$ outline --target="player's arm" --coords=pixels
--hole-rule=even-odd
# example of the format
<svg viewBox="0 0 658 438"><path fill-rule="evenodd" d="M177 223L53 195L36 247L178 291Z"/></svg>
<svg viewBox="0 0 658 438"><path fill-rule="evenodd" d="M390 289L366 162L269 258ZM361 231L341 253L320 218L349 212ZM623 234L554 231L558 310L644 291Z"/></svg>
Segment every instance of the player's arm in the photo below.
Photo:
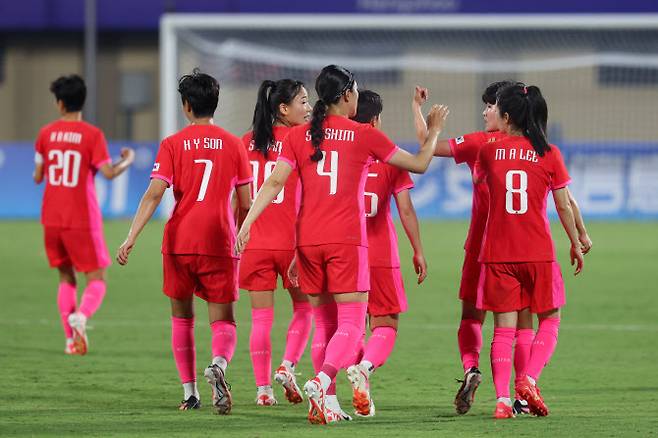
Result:
<svg viewBox="0 0 658 438"><path fill-rule="evenodd" d="M254 223L267 206L271 205L272 201L276 198L283 188L293 168L288 162L279 159L270 176L262 185L246 217L243 222L237 237L236 248L236 253L242 253L248 242L250 237L249 233L251 225ZM248 188L246 193L248 194Z"/></svg>
<svg viewBox="0 0 658 438"><path fill-rule="evenodd" d="M37 152L36 154L35 152L35 165L33 173L33 178L36 184L40 184L43 181L44 177L44 169L43 158L41 154Z"/></svg>
<svg viewBox="0 0 658 438"><path fill-rule="evenodd" d="M553 196L558 214L563 227L567 234L571 243L570 255L572 267L576 262L576 268L575 275L578 275L582 270L584 261L578 236L578 231L576 227L574 216L568 194L568 189L565 187L553 191Z"/></svg>
<svg viewBox="0 0 658 438"><path fill-rule="evenodd" d="M241 227L249 211L251 206L251 202L250 183L237 186L233 196L232 202L234 205L234 210L238 229Z"/></svg>
<svg viewBox="0 0 658 438"><path fill-rule="evenodd" d="M141 200L127 236L125 240L119 248L117 252L116 259L120 265L125 265L128 261L128 257L134 246L139 235L152 216L159 205L169 183L157 178L152 178L148 187Z"/></svg>
<svg viewBox="0 0 658 438"><path fill-rule="evenodd" d="M435 152L439 134L442 130L449 111L446 106L433 105L428 116L428 134L421 146L419 152L415 155L401 149L395 152L388 162L390 164L409 171L420 174L425 173Z"/></svg>
<svg viewBox="0 0 658 438"><path fill-rule="evenodd" d="M420 234L419 222L412 202L409 190L405 189L395 194L395 199L401 222L407 236L414 252L413 261L415 271L418 276L418 284L421 284L427 276L427 264L424 255Z"/></svg>
<svg viewBox="0 0 658 438"><path fill-rule="evenodd" d="M427 88L416 86L414 97L412 100L412 112L414 120L414 125L419 144L423 144L428 135L428 130L426 121L422 113L422 105L427 101L429 93ZM438 140L434 156L445 157L449 157L453 155L448 140Z"/></svg>
<svg viewBox="0 0 658 438"><path fill-rule="evenodd" d="M99 169L103 176L109 180L111 180L115 178L121 174L134 162L135 154L134 150L131 148L125 147L121 149L121 159L117 162L112 164L106 163L99 168Z"/></svg>
<svg viewBox="0 0 658 438"><path fill-rule="evenodd" d="M587 254L590 250L592 246L592 242L590 238L586 229L584 221L579 208L578 204L570 190L567 188L568 195L570 203L574 216L575 220L575 224L578 232L578 238L580 242L583 254Z"/></svg>

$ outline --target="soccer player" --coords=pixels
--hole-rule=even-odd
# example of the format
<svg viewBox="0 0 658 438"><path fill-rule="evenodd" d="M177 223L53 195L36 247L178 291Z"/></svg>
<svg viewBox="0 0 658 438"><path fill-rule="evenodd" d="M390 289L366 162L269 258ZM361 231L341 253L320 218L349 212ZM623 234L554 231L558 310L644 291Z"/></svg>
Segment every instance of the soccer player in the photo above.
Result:
<svg viewBox="0 0 658 438"><path fill-rule="evenodd" d="M295 227L299 202L298 198L299 178L294 171L283 189L271 205L253 225L251 239L241 258L240 267L240 287L249 291L252 309L252 324L250 338L250 352L257 388L256 404L270 406L277 403L272 391L271 368L271 332L274 315L274 294L278 275L282 278L283 285L288 291L292 300L293 316L288 328L284 357L275 374L275 380L283 386L286 399L291 403L301 403L302 393L296 382L295 368L307 344L312 324L312 310L307 295L301 293L288 277L287 271L294 257L295 243ZM281 150L282 142L291 127L303 124L310 118L311 108L308 102L308 94L302 82L289 79L283 79L278 81L265 80L260 86L253 118L252 130L243 137L253 172L252 198L256 198L259 188L271 173Z"/></svg>
<svg viewBox="0 0 658 438"><path fill-rule="evenodd" d="M231 203L231 193L236 190L238 205L238 224L250 206L250 193L251 171L245 148L240 139L213 123L213 116L218 105L219 85L214 78L196 70L180 79L178 88L181 98L183 111L190 124L178 132L162 141L151 175L151 181L139 205L126 239L117 251L117 260L121 265L125 265L140 233L158 206L167 187L172 186L176 205L165 227L162 248L163 274L163 293L170 298L172 314L172 350L184 392L180 410L196 409L200 407L200 399L196 383L196 362L193 300L195 295L207 302L212 339L212 362L205 370L204 375L211 386L213 404L218 414L230 414L232 403L230 389L225 377L227 365L231 360L237 343L233 303L238 299L238 259L233 250L236 224Z"/></svg>
<svg viewBox="0 0 658 438"><path fill-rule="evenodd" d="M462 304L461 321L458 332L458 343L464 372L464 376L454 401L457 413L464 414L470 409L474 400L475 393L481 381L481 374L479 368L479 355L482 345L482 327L486 312L476 308L477 290L481 265L478 260L484 234L488 211L489 196L486 184L474 182L471 219L467 237L464 247L465 251L459 294ZM466 163L472 174L480 147L504 137L505 133L499 129L496 114L496 92L502 87L514 84L510 81L491 82L482 95L482 100L485 106L483 113L485 131L467 134L447 140L439 140L435 156L452 157L456 164ZM529 312L523 312L518 321L514 353L515 376L521 377L528 360L534 335L532 316ZM424 138L427 132L421 108L428 96L428 89L417 86L412 106L418 138ZM588 252L592 244L576 201L568 190L584 254ZM517 397L514 403L514 411L518 414L527 413L528 409L525 401Z"/></svg>
<svg viewBox="0 0 658 438"><path fill-rule="evenodd" d="M106 292L105 273L110 260L103 235L101 214L94 187L94 176L99 170L104 177L111 180L126 170L134 160L134 151L129 148L121 148L121 160L112 165L103 131L81 119L86 96L86 86L83 79L77 75L61 76L51 84L50 90L54 95L61 118L42 128L36 141L34 180L39 185L45 178L46 184L43 199L41 221L44 228L45 247L50 266L59 269L59 284L57 301L66 339L65 354L85 355L89 347L85 324L100 307ZM77 305L77 288L76 271L85 273L87 284L82 296L80 306Z"/></svg>
<svg viewBox="0 0 658 438"><path fill-rule="evenodd" d="M353 404L358 416L375 416L375 406L370 395L370 377L374 370L383 365L393 350L397 334L399 315L407 310L407 302L400 267L400 260L397 247L397 236L391 213L391 196L395 199L401 221L414 252L413 261L414 268L418 276L418 284L423 282L427 274L427 264L424 257L418 221L409 191L414 185L408 172L376 160L369 168L365 189L366 218L368 241L371 288L368 297L368 312L371 335L362 353L362 357L359 363L348 367L347 374L353 388ZM376 93L369 90L362 90L359 94L357 114L352 119L358 122L369 124L378 130L381 126L382 98Z"/></svg>
<svg viewBox="0 0 658 438"><path fill-rule="evenodd" d="M583 245L579 240L569 196L566 187L571 181L559 149L553 145L549 145L546 138L547 105L538 87L515 84L500 89L497 93L497 125L507 136L481 147L476 165L476 179L485 182L489 190L489 212L480 260L483 264L477 300L477 308L494 312L494 335L491 347L491 365L497 400L494 418L514 418L509 392L509 382L511 375L512 349L520 310L528 309L539 318L538 330L534 338L525 372L515 383L516 392L528 402L531 413L542 417L549 413L536 385L542 370L549 361L556 346L560 319L560 309L565 303L565 292L560 268L556 261L546 210L548 192L552 191L558 214L571 243L570 255L572 264L577 263L575 274L580 273L583 267Z"/></svg>
<svg viewBox="0 0 658 438"><path fill-rule="evenodd" d="M302 198L297 230L297 266L302 292L310 295L317 331L326 335L326 347L317 341L320 335L314 335L312 354L315 362L321 358L322 365L318 374L303 386L310 403L309 422L323 424L327 423L326 394L338 371L353 354L365 330L366 311L368 292L370 288L364 201L364 189L369 166L374 158L417 173L425 172L433 155L437 139L448 112L446 107L433 106L429 116L429 134L416 156L401 150L378 129L348 119L356 114L359 93L353 74L344 68L332 64L323 69L316 80L315 88L319 98L315 105L310 123L293 128L284 141L281 154L271 176L263 185L238 235L237 250L241 253L249 240L251 225L279 193L293 170L297 168L302 185Z"/></svg>

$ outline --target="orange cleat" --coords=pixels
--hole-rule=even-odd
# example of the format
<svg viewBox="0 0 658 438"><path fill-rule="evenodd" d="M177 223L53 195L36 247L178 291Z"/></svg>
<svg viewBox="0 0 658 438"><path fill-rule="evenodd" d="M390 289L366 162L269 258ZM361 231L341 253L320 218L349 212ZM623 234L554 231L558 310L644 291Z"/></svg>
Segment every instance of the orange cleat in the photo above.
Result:
<svg viewBox="0 0 658 438"><path fill-rule="evenodd" d="M296 378L293 372L285 366L282 365L275 371L274 380L283 386L286 398L290 403L295 404L301 403L303 399L301 391L296 382Z"/></svg>
<svg viewBox="0 0 658 438"><path fill-rule="evenodd" d="M86 332L86 325L87 319L83 313L75 312L68 316L68 321L73 331L73 347L76 352L75 354L81 355L85 355L88 350L89 341Z"/></svg>
<svg viewBox="0 0 658 438"><path fill-rule="evenodd" d="M515 418L515 414L514 414L512 406L507 405L505 402L501 401L497 402L493 417L496 419L504 419Z"/></svg>
<svg viewBox="0 0 658 438"><path fill-rule="evenodd" d="M359 364L348 367L347 372L347 376L352 386L353 392L353 399L352 403L355 410L355 415L363 417L371 417L375 415L375 407L370 394L369 387L369 379L368 372Z"/></svg>
<svg viewBox="0 0 658 438"><path fill-rule="evenodd" d="M524 399L526 400L531 414L538 416L547 416L549 412L548 408L545 404L542 396L541 396L539 388L531 382L528 376L524 376L516 383L515 388L516 392Z"/></svg>
<svg viewBox="0 0 658 438"><path fill-rule="evenodd" d="M311 424L327 424L325 403L326 399L325 392L318 377L315 377L304 384L304 391L306 394L309 401L309 406L308 419Z"/></svg>

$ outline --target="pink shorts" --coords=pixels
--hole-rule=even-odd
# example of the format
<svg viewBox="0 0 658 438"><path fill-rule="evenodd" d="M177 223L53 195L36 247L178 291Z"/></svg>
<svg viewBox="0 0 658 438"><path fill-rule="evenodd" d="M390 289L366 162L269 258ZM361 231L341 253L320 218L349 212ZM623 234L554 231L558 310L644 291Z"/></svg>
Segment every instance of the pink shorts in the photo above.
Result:
<svg viewBox="0 0 658 438"><path fill-rule="evenodd" d="M283 287L287 289L291 288L292 284L288 277L288 269L294 256L294 250L247 250L241 255L239 274L239 282L240 288L250 291L272 291L276 289L278 276L282 277Z"/></svg>
<svg viewBox="0 0 658 438"><path fill-rule="evenodd" d="M163 293L171 298L182 300L188 299L195 295L208 302L215 303L229 303L237 301L239 296L238 287L238 266L239 260L229 257L218 257L202 255L185 255L163 254Z"/></svg>
<svg viewBox="0 0 658 438"><path fill-rule="evenodd" d="M482 264L477 304L477 308L495 312L507 312L518 311L529 307L532 313L541 313L564 306L566 301L564 285L559 264L555 262L534 262L530 263L489 263Z"/></svg>
<svg viewBox="0 0 658 438"><path fill-rule="evenodd" d="M111 264L108 251L103 236L102 230L84 229L77 229L45 226L44 229L44 237L46 253L51 267L73 266L76 271L81 272L90 272L107 267Z"/></svg>
<svg viewBox="0 0 658 438"><path fill-rule="evenodd" d="M368 298L368 314L372 316L382 316L402 313L406 311L408 307L400 268L370 267L370 277L371 287Z"/></svg>
<svg viewBox="0 0 658 438"><path fill-rule="evenodd" d="M370 290L370 281L368 259L368 247L343 244L325 244L323 245L297 247L297 253L298 259L297 263L300 287L303 293L310 294L317 294L325 292L333 293L364 292Z"/></svg>
<svg viewBox="0 0 658 438"><path fill-rule="evenodd" d="M478 254L471 251L465 251L459 294L459 298L463 301L476 305L478 292L478 287L481 270L481 264L478 260Z"/></svg>

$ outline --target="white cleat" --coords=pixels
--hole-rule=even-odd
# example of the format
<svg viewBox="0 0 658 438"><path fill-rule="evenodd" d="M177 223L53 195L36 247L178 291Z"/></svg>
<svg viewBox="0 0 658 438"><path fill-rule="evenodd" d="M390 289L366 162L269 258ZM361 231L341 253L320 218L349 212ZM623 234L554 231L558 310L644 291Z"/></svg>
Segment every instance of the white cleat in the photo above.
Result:
<svg viewBox="0 0 658 438"><path fill-rule="evenodd" d="M230 390L230 386L226 381L224 371L218 366L213 364L207 367L204 372L207 381L210 385L212 389L212 401L218 415L227 415L230 413L232 406L232 398Z"/></svg>
<svg viewBox="0 0 658 438"><path fill-rule="evenodd" d="M369 390L369 373L362 365L358 364L350 366L347 370L347 376L352 386L353 392L353 399L352 403L355 409L355 415L363 417L371 417L375 416L375 405L371 398Z"/></svg>
<svg viewBox="0 0 658 438"><path fill-rule="evenodd" d="M87 353L89 344L86 332L86 327L87 319L85 315L79 312L74 312L68 316L68 321L73 331L73 347L76 352L75 354L84 355Z"/></svg>
<svg viewBox="0 0 658 438"><path fill-rule="evenodd" d="M263 390L258 390L257 394L256 403L259 406L273 406L278 403L274 396L273 391L271 387L267 388L269 389Z"/></svg>
<svg viewBox="0 0 658 438"><path fill-rule="evenodd" d="M326 398L324 389L323 389L318 376L304 383L304 391L309 401L309 406L308 419L311 424L327 424Z"/></svg>
<svg viewBox="0 0 658 438"><path fill-rule="evenodd" d="M327 423L332 423L342 421L352 421L352 417L342 410L338 401L337 396L333 395L327 395L325 404L326 412L326 417Z"/></svg>
<svg viewBox="0 0 658 438"><path fill-rule="evenodd" d="M302 392L296 382L296 378L293 372L282 364L275 372L274 379L277 383L281 384L284 389L286 398L290 403L295 404L301 403L303 399Z"/></svg>

